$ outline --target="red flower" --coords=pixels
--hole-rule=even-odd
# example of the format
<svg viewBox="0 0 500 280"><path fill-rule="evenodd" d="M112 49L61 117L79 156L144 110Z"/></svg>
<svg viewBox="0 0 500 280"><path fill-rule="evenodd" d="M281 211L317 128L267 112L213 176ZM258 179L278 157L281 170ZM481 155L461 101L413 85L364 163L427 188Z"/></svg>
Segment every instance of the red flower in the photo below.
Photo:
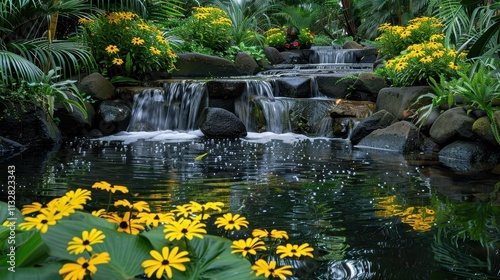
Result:
<svg viewBox="0 0 500 280"><path fill-rule="evenodd" d="M314 35L316 34L312 32L310 33L312 37L316 36Z"/></svg>
<svg viewBox="0 0 500 280"><path fill-rule="evenodd" d="M288 48L290 47L290 44L289 43L285 43L285 47Z"/></svg>
<svg viewBox="0 0 500 280"><path fill-rule="evenodd" d="M295 41L294 43L293 41L293 45L294 47L298 47L299 43L300 42Z"/></svg>

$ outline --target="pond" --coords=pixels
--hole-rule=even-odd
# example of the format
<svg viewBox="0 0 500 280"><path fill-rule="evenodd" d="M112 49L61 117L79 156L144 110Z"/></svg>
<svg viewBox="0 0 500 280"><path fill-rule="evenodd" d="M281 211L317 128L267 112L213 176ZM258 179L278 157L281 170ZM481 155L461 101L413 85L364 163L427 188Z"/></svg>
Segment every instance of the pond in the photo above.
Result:
<svg viewBox="0 0 500 280"><path fill-rule="evenodd" d="M243 215L250 221L249 229L237 234L247 235L255 228L278 229L287 230L293 243L307 242L315 248L315 261L293 264L300 267L295 279L496 279L500 278L499 176L489 172L460 173L443 166L434 155L411 154L405 156L384 151L369 150L353 147L344 140L325 138L313 138L295 134L249 133L246 138L234 140L209 140L203 138L201 132L156 131L152 132L123 132L117 135L94 139L75 139L50 152L28 153L6 160L0 160L0 170L7 170L8 165L15 165L17 190L16 199L19 206L36 201L44 202L61 195L70 189L82 188L89 189L97 181L106 181L114 184L127 186L137 200L145 200L151 205L152 211L169 211L173 207L194 201L199 202L224 201L226 211ZM87 210L102 208L108 197L94 197ZM5 174L1 179L1 200L6 200L7 179Z"/></svg>

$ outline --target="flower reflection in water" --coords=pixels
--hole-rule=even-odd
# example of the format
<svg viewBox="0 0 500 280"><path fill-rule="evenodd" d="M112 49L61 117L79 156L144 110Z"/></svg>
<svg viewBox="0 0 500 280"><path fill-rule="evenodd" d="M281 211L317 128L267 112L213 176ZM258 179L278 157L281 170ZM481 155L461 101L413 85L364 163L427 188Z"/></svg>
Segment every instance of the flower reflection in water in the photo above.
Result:
<svg viewBox="0 0 500 280"><path fill-rule="evenodd" d="M374 207L380 209L375 212L375 215L379 217L390 217L401 216L401 222L405 223L411 226L413 230L421 232L429 231L432 227L435 221L435 211L425 206L405 206L401 204L396 204L396 195L392 195L394 196L377 197L378 202L374 204Z"/></svg>

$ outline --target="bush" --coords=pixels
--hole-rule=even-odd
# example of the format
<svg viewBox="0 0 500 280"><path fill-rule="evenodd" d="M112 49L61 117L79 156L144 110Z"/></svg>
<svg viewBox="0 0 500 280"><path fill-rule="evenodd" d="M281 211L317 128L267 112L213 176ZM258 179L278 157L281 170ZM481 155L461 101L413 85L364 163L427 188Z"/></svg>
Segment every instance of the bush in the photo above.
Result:
<svg viewBox="0 0 500 280"><path fill-rule="evenodd" d="M191 51L199 49L208 49L215 53L224 53L229 49L232 29L231 30L232 23L231 19L227 16L226 12L218 8L212 7L194 7L194 13L181 23L181 25L173 30L173 33L182 39L186 42L185 47L185 51Z"/></svg>
<svg viewBox="0 0 500 280"><path fill-rule="evenodd" d="M393 26L388 23L382 24L378 29L383 33L374 40L378 42L380 47L379 52L380 54L389 58L392 58L397 56L411 45L418 44L428 41L435 41L430 39L432 38L437 39L437 37L443 38L442 31L444 26L437 18L431 17L419 17L408 21L405 27L401 26Z"/></svg>
<svg viewBox="0 0 500 280"><path fill-rule="evenodd" d="M170 72L175 68L174 64L176 56L173 52L168 41L162 36L162 32L149 22L142 19L137 15L131 12L114 12L110 13L105 13L92 20L83 18L79 21L84 27L83 37L91 47L94 56L98 64L99 70L106 76L112 77L122 75L139 79L146 79L152 71L159 71Z"/></svg>
<svg viewBox="0 0 500 280"><path fill-rule="evenodd" d="M266 38L266 44L271 47L273 47L281 51L285 50L296 49L306 49L310 47L313 43L314 35L308 28L303 28L299 31L294 27L293 26L286 28L285 27L279 28L271 28L265 32Z"/></svg>

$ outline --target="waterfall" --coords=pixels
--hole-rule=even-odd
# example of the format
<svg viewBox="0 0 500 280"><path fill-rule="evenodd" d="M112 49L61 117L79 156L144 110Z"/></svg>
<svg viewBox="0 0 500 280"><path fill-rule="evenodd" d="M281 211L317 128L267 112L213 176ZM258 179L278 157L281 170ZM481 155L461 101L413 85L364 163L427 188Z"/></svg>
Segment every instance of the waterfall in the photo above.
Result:
<svg viewBox="0 0 500 280"><path fill-rule="evenodd" d="M320 46L316 47L310 47L313 52L309 59L309 63L313 64L332 63L356 63L356 61L353 50L348 49L336 48L332 46Z"/></svg>
<svg viewBox="0 0 500 280"><path fill-rule="evenodd" d="M139 131L172 130L180 130L182 131L198 129L198 119L201 112L208 105L208 97L205 84L204 82L197 82L180 81L176 82L169 82L163 83L163 89L146 89L134 96L134 104L132 110L131 119L127 131Z"/></svg>
<svg viewBox="0 0 500 280"><path fill-rule="evenodd" d="M274 81L260 80L247 80L245 86L243 93L240 97L235 100L235 113L245 125L248 131L256 131L264 129L266 131L277 133L290 132L290 127L289 118L288 116L290 107L289 102L284 99L275 97L279 90L276 83Z"/></svg>

